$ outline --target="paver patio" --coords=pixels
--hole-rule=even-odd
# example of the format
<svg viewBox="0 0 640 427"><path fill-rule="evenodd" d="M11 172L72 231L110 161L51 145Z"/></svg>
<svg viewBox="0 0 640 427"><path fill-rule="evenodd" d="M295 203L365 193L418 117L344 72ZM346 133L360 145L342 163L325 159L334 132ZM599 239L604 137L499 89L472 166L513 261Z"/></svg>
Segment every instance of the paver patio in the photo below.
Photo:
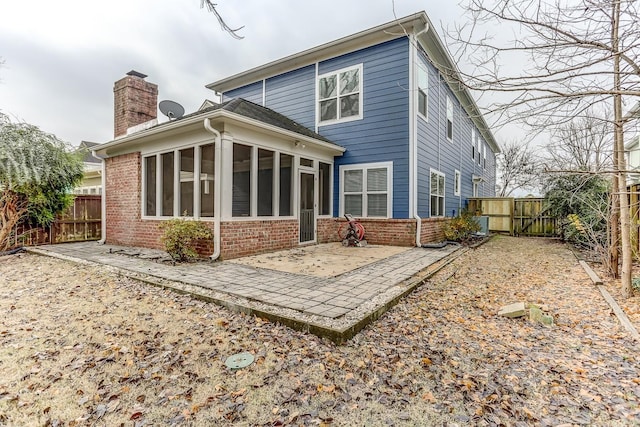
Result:
<svg viewBox="0 0 640 427"><path fill-rule="evenodd" d="M237 311L254 314L302 330L325 336L336 342L341 342L351 337L423 282L427 276L454 256L458 248L454 246L437 249L413 248L337 276L328 278L277 271L271 269L254 267L232 262L200 262L174 265L157 260L167 256L163 251L107 245L100 245L95 242L81 242L29 248L30 252L81 262L100 264L117 269L124 275L178 291L191 294L195 297L207 300Z"/></svg>

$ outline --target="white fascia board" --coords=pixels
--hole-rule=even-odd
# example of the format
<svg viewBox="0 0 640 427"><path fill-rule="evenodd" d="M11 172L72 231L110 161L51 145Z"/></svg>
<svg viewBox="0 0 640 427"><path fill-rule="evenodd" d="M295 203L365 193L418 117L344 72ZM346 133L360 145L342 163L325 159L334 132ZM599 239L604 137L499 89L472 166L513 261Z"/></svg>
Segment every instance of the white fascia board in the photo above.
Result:
<svg viewBox="0 0 640 427"><path fill-rule="evenodd" d="M321 45L268 63L214 82L207 85L206 88L222 93L235 88L303 67L350 52L374 45L382 42L399 38L416 31L422 30L428 21L427 14L423 11L338 39Z"/></svg>

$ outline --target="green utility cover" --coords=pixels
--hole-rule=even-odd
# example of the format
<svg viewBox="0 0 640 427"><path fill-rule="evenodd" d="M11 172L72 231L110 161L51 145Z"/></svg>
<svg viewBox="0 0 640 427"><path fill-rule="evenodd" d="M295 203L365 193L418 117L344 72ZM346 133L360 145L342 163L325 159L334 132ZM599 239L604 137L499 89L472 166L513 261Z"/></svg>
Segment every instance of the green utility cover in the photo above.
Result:
<svg viewBox="0 0 640 427"><path fill-rule="evenodd" d="M226 359L225 364L228 368L233 369L239 369L244 368L250 365L254 360L254 356L250 353L245 352L241 353L235 354Z"/></svg>

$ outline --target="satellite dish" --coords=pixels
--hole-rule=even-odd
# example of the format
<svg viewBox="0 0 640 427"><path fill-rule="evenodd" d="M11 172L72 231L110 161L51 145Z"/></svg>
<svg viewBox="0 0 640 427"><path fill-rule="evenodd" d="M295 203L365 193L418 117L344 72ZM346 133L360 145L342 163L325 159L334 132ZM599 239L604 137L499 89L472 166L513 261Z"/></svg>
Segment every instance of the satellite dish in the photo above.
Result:
<svg viewBox="0 0 640 427"><path fill-rule="evenodd" d="M164 100L159 103L159 108L162 113L170 119L178 119L183 116L185 111L183 107L179 103L172 101L168 100Z"/></svg>

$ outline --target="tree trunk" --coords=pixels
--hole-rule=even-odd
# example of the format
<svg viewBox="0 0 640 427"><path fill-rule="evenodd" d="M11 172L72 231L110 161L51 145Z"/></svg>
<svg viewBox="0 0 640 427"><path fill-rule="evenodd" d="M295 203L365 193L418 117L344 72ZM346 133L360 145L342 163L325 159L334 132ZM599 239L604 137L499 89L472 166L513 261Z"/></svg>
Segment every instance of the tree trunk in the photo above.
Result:
<svg viewBox="0 0 640 427"><path fill-rule="evenodd" d="M620 7L620 0L612 0L613 9L612 18L612 44L614 56L614 72L613 76L614 80L614 141L617 152L616 160L619 190L620 220L620 234L622 253L621 285L622 285L623 296L627 298L631 296L631 278L632 256L630 228L630 213L627 189L625 166L623 125L621 85L619 39Z"/></svg>
<svg viewBox="0 0 640 427"><path fill-rule="evenodd" d="M610 274L613 278L619 278L619 256L620 240L619 235L620 213L619 197L620 193L619 179L618 175L613 175L612 180L611 210L609 228L609 264L608 266ZM614 143L614 152L613 156L614 169L617 169L617 150L615 140Z"/></svg>

